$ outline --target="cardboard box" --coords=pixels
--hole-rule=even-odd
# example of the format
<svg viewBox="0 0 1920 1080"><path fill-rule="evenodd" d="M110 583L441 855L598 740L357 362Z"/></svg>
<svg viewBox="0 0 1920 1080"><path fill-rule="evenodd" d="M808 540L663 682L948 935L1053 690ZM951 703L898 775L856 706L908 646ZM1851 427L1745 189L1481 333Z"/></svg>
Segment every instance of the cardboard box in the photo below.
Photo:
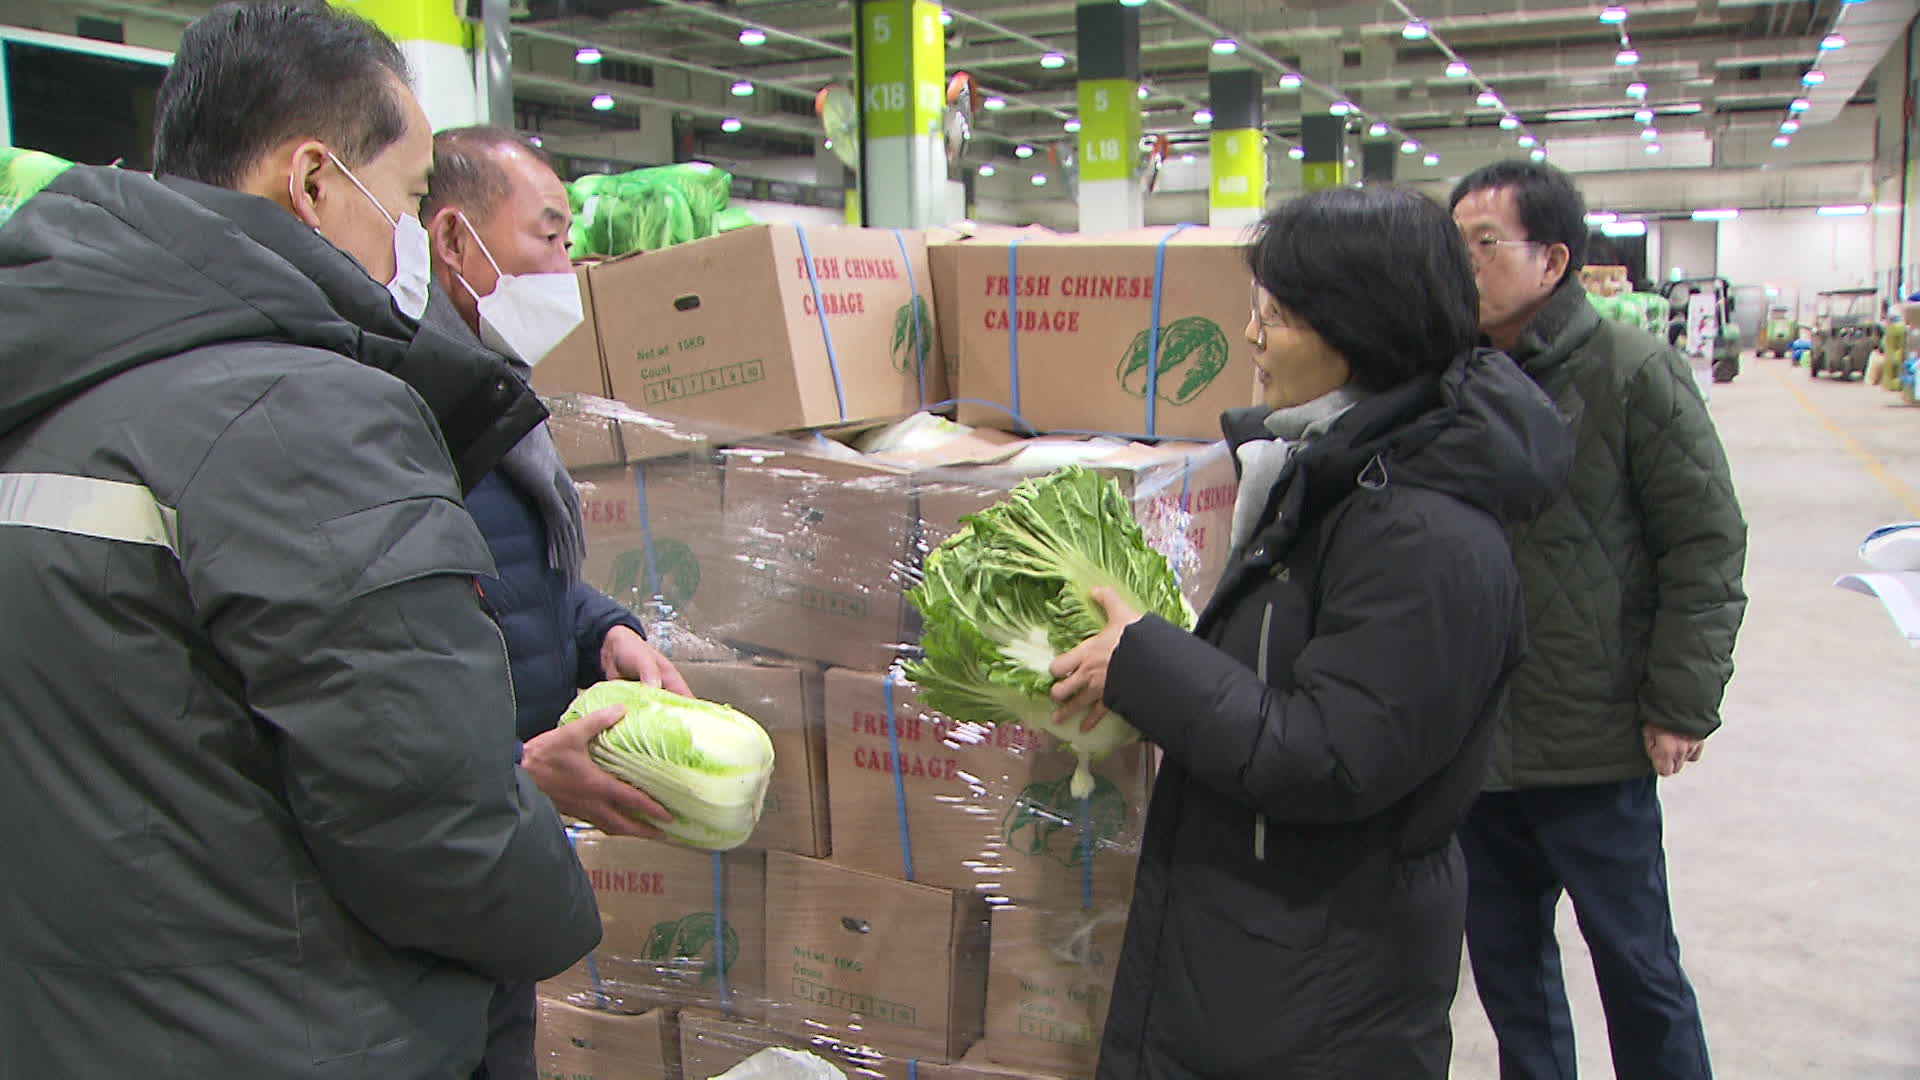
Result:
<svg viewBox="0 0 1920 1080"><path fill-rule="evenodd" d="M534 367L530 382L533 389L542 396L585 394L601 397L609 396L597 332L587 264L576 264L574 270L580 292L584 315L583 322Z"/></svg>
<svg viewBox="0 0 1920 1080"><path fill-rule="evenodd" d="M1077 759L1051 736L1018 726L957 723L922 708L912 687L902 682L890 686L899 747L900 786L896 792L893 745L887 727L888 676L832 668L825 675L830 812L836 824L832 861L838 865L891 877L912 880L1002 902L1009 900L1051 908L1077 908L1086 903L1126 903L1131 897L1150 778L1145 744L1126 747L1094 765L1096 788L1085 814L1067 790Z"/></svg>
<svg viewBox="0 0 1920 1080"><path fill-rule="evenodd" d="M959 1062L920 1069L921 1080L1090 1080L1091 1073L1059 1075L991 1062L985 1057L983 1045L978 1045Z"/></svg>
<svg viewBox="0 0 1920 1080"><path fill-rule="evenodd" d="M718 856L661 842L578 831L573 834L576 851L593 887L604 926L601 946L566 973L544 985L550 994L587 1007L638 1013L659 1004L706 1005L756 1016L764 996L767 916L765 856L759 852L738 850Z"/></svg>
<svg viewBox="0 0 1920 1080"><path fill-rule="evenodd" d="M1125 930L1126 908L1122 905L1089 910L1048 911L1019 905L994 908L985 1036L979 1052L991 1062L1037 1068L1077 1078L1093 1075Z"/></svg>
<svg viewBox="0 0 1920 1080"><path fill-rule="evenodd" d="M789 1034L820 1035L873 1048L890 1057L955 1060L982 1034L989 932L986 905L972 894L869 875L817 860L777 852L767 855L768 894L780 899L768 909L768 1024Z"/></svg>
<svg viewBox="0 0 1920 1080"><path fill-rule="evenodd" d="M942 316L938 319L941 348L950 385L956 385L953 379L961 352L960 319L956 317L961 291L959 273L959 252L963 248L980 241L1004 245L1016 238L1023 240L1058 235L1051 230L1037 225L1021 228L965 222L927 229L926 238L936 311Z"/></svg>
<svg viewBox="0 0 1920 1080"><path fill-rule="evenodd" d="M543 1080L677 1080L679 1076L679 1035L673 1018L667 1010L656 1010L635 1016L588 1009L544 997L539 1000L535 1045L536 1075Z"/></svg>
<svg viewBox="0 0 1920 1080"><path fill-rule="evenodd" d="M917 231L780 224L751 227L682 245L598 263L589 271L597 324L612 396L648 412L720 421L750 433L767 433L904 415L945 396L924 236ZM922 349L913 348L917 310Z"/></svg>
<svg viewBox="0 0 1920 1080"><path fill-rule="evenodd" d="M696 696L732 706L751 716L768 730L775 748L775 766L758 826L745 846L752 849L777 850L824 858L830 851L822 672L816 668L744 663L681 663L677 667Z"/></svg>
<svg viewBox="0 0 1920 1080"><path fill-rule="evenodd" d="M1024 241L1012 256L1013 286L1009 288L1010 243L980 238L957 249L954 295L947 317L961 322L957 397L995 402L1004 408L961 404L961 422L1040 431L1102 431L1134 437L1217 438L1220 412L1255 402L1254 377L1242 335L1250 316L1250 277L1243 256L1244 239L1236 229L1137 230L1093 236L1038 237ZM1147 387L1157 280L1159 303L1159 380L1150 411ZM1155 273L1164 240L1164 272Z"/></svg>
<svg viewBox="0 0 1920 1080"><path fill-rule="evenodd" d="M947 468L924 471L916 490L923 544L928 551L958 530L961 517L998 502L1022 477L1046 474L1065 464L1079 464L1115 479L1130 504L1149 545L1168 557L1184 594L1197 611L1204 607L1218 582L1229 554L1232 513L1238 483L1233 461L1225 443L1168 442L1155 446L1106 440L1045 437L1022 441L1020 453L1008 461L981 468Z"/></svg>
<svg viewBox="0 0 1920 1080"><path fill-rule="evenodd" d="M1002 1066L985 1060L978 1046L959 1062L948 1064L890 1057L818 1035L808 1038L788 1035L754 1023L731 1020L693 1010L679 1013L680 1051L684 1080L711 1080L770 1046L814 1053L845 1073L850 1080L1058 1080L1047 1074Z"/></svg>
<svg viewBox="0 0 1920 1080"><path fill-rule="evenodd" d="M581 576L588 583L653 622L655 617L696 623L716 570L711 555L722 526L722 471L710 455L701 453L640 464L576 470L573 475L581 503L587 548Z"/></svg>

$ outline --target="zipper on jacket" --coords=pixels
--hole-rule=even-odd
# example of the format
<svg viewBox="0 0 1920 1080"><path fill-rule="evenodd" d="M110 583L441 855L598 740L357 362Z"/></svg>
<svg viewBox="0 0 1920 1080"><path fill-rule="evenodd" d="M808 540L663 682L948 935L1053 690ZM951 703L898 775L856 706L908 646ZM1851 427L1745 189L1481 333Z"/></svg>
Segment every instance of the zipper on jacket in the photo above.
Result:
<svg viewBox="0 0 1920 1080"><path fill-rule="evenodd" d="M1257 676L1264 684L1267 680L1268 668L1268 651L1273 610L1273 605L1270 600L1264 607L1255 665ZM1266 857L1265 847L1267 820L1264 812L1256 812L1254 817L1253 838L1253 854L1256 860L1264 862Z"/></svg>

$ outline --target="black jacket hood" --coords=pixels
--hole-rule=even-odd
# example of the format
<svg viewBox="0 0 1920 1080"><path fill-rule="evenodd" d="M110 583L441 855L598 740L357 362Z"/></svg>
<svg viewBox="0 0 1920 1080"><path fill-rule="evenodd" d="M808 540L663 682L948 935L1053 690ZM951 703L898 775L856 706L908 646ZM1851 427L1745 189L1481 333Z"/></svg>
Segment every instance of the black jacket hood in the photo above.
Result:
<svg viewBox="0 0 1920 1080"><path fill-rule="evenodd" d="M117 169L74 166L21 207L0 231L0 436L6 435L96 384L142 364L211 345L259 341L326 349L388 372L410 384L437 418L463 486L468 490L547 414L531 391L501 358L407 319L357 262L268 200L222 188Z"/></svg>
<svg viewBox="0 0 1920 1080"><path fill-rule="evenodd" d="M1571 431L1546 394L1504 354L1488 348L1461 353L1440 375L1426 375L1361 401L1297 455L1288 472L1298 468L1307 483L1303 513L1313 518L1359 486L1403 483L1448 493L1509 523L1535 518L1565 489L1575 450ZM1236 448L1250 439L1271 437L1261 423L1271 410L1257 407L1229 411L1221 419L1228 441Z"/></svg>

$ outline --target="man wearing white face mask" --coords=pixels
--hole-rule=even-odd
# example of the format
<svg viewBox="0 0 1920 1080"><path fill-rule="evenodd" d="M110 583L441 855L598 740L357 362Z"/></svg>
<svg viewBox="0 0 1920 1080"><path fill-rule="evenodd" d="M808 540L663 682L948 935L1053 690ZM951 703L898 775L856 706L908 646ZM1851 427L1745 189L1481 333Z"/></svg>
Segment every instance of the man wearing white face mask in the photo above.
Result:
<svg viewBox="0 0 1920 1080"><path fill-rule="evenodd" d="M590 738L621 717L617 708L555 731L555 723L578 689L606 677L633 679L688 693L675 667L645 640L638 619L578 578L583 546L579 506L572 482L544 424L529 433L468 496L467 505L495 557L496 574L481 581L484 593L499 617L511 660L524 767L560 810L616 835L658 835L644 819L665 817L655 802L598 769L587 756ZM435 169L421 210L432 245L434 285L424 325L497 351L526 374L582 321L582 306L567 252L570 212L565 188L541 154L509 130L479 127L444 131L435 136ZM533 1080L534 983L505 982L495 990L485 1064L476 1079Z"/></svg>
<svg viewBox="0 0 1920 1080"><path fill-rule="evenodd" d="M550 802L516 764L509 663L475 586L495 565L461 499L546 415L524 383L496 354L418 325L425 240L414 215L432 165L432 138L398 49L373 26L320 0L264 0L215 8L186 29L155 102L155 175L77 165L22 205L0 230L0 649L0 821L7 914L0 928L0 1076L382 1080L464 1080L481 1061L489 996L499 979L541 979L563 971L599 942L597 905Z"/></svg>

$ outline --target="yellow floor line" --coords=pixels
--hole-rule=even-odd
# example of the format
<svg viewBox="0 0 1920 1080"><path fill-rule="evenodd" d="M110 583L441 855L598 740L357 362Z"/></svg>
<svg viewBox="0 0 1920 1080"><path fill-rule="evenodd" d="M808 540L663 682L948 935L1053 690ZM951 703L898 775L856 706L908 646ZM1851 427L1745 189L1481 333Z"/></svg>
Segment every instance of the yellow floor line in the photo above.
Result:
<svg viewBox="0 0 1920 1080"><path fill-rule="evenodd" d="M1909 514L1920 520L1920 494L1890 471L1841 425L1834 420L1791 380L1783 378L1779 370L1768 368L1770 376L1791 395L1800 406L1836 440L1845 452L1862 464L1866 471L1898 500Z"/></svg>

